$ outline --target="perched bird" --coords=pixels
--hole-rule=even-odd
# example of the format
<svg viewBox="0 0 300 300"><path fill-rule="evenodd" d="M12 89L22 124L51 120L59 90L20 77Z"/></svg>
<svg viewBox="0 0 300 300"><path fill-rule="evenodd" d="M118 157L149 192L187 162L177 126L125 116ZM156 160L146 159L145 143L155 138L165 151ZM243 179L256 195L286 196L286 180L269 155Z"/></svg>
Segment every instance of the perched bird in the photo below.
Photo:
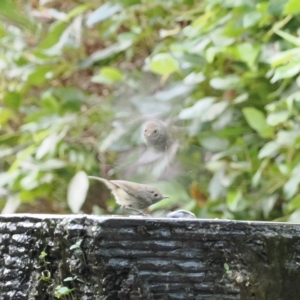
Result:
<svg viewBox="0 0 300 300"><path fill-rule="evenodd" d="M163 195L160 191L155 188L151 186L128 181L118 180L109 180L102 178L94 176L88 176L88 178L100 181L104 183L111 191L117 202L121 207L123 209L130 212L135 212L140 214L144 214L143 211L151 205L169 197Z"/></svg>

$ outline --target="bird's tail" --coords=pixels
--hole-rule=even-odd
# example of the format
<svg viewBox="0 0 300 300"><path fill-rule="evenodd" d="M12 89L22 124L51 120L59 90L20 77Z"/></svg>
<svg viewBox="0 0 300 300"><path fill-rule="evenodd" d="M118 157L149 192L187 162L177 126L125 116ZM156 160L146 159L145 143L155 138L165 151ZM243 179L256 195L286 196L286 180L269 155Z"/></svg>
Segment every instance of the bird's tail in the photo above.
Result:
<svg viewBox="0 0 300 300"><path fill-rule="evenodd" d="M88 176L89 179L92 179L104 182L105 182L109 180L100 177L92 176Z"/></svg>
<svg viewBox="0 0 300 300"><path fill-rule="evenodd" d="M107 187L111 189L112 188L112 184L109 182L110 181L104 178L93 176L88 176L89 179L100 181L104 183Z"/></svg>

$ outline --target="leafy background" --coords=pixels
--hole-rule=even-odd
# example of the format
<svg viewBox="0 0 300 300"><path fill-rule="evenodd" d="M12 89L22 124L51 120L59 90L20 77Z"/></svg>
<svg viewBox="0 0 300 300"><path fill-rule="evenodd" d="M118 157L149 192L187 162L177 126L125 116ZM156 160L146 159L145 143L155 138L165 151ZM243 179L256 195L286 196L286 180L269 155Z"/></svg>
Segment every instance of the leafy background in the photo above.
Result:
<svg viewBox="0 0 300 300"><path fill-rule="evenodd" d="M200 2L189 0L141 1L135 0L113 1L41 1L15 2L6 0L0 2L0 205L2 213L22 212L49 213L84 212L98 214L121 213L106 188L99 184L88 184L85 173L110 178L122 178L131 156L143 143L139 134L144 115L160 112L160 117L181 125L181 149L176 160L184 167L173 175L153 182L171 197L152 206L150 210L155 216L163 216L168 211L181 208L193 211L198 217L261 220L299 221L300 212L300 197L298 193L300 180L300 132L299 127L300 97L300 56L300 1L208 0ZM132 174L128 179L143 181L145 177Z"/></svg>

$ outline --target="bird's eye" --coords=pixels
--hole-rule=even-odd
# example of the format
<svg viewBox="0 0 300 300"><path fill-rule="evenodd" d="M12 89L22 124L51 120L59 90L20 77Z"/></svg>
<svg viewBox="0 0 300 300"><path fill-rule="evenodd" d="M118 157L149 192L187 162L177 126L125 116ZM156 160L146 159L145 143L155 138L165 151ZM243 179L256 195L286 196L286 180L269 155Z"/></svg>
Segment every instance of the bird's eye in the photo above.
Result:
<svg viewBox="0 0 300 300"><path fill-rule="evenodd" d="M157 193L153 195L156 197L159 195Z"/></svg>
<svg viewBox="0 0 300 300"><path fill-rule="evenodd" d="M147 132L147 129L145 129L144 132Z"/></svg>
<svg viewBox="0 0 300 300"><path fill-rule="evenodd" d="M158 132L156 131L158 130L154 130L154 133Z"/></svg>

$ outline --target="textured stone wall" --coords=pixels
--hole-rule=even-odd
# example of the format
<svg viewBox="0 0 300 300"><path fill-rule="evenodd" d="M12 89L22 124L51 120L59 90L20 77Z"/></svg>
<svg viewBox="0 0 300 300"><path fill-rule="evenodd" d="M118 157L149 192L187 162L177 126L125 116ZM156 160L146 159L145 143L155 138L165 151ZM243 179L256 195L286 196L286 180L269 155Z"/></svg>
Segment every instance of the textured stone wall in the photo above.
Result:
<svg viewBox="0 0 300 300"><path fill-rule="evenodd" d="M14 215L0 217L0 300L21 299L106 299L185 299L212 300L227 299L286 300L300 299L300 225L269 223L238 222L215 220L203 220L135 218L105 218L87 216Z"/></svg>

